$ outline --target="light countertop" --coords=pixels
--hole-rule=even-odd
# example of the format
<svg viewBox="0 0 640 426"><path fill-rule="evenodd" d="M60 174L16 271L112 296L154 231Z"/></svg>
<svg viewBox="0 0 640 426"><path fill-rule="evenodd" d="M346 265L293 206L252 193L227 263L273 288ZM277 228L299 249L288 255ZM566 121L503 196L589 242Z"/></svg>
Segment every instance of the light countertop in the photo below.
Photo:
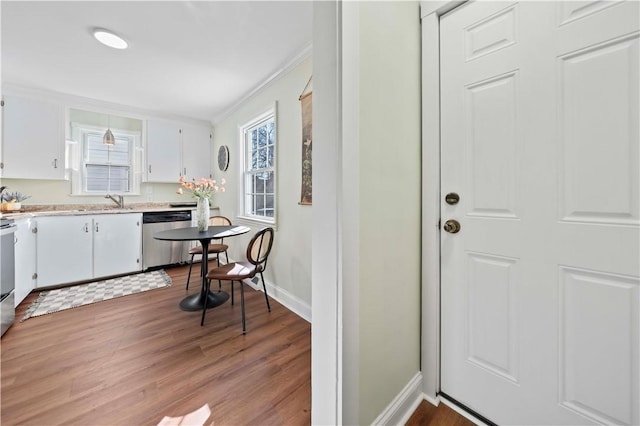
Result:
<svg viewBox="0 0 640 426"><path fill-rule="evenodd" d="M137 203L125 204L125 208L120 208L115 205L103 204L67 204L45 205L23 205L21 211L3 211L1 217L11 219L16 219L28 217L55 216L82 215L109 214L144 213L144 212L163 211L195 210L195 205L191 206L183 206L175 207L167 203L154 202L156 203ZM218 207L212 206L211 209L215 209Z"/></svg>

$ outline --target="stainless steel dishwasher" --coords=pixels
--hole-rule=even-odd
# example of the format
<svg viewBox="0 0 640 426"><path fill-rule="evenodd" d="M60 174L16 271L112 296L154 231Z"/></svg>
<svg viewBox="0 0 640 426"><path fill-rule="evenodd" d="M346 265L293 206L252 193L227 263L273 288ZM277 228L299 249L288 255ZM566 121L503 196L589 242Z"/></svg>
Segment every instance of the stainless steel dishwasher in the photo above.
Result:
<svg viewBox="0 0 640 426"><path fill-rule="evenodd" d="M189 242L181 242L161 241L153 238L154 234L161 231L172 229L191 227L191 210L179 210L174 211L143 212L142 240L143 262L143 270L156 267L186 262L188 259Z"/></svg>

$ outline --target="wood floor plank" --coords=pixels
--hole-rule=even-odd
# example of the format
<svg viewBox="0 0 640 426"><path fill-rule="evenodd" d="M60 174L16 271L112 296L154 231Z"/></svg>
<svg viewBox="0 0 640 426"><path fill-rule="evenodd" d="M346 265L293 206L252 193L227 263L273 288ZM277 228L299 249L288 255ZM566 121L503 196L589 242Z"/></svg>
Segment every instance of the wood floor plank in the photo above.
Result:
<svg viewBox="0 0 640 426"><path fill-rule="evenodd" d="M207 312L205 325L200 327L200 312L183 312L177 304L184 296L199 291L193 285L188 293L185 289L187 266L167 270L173 281L172 286L68 310L15 323L1 340L0 408L2 425L156 425L164 415L179 416L195 410L207 402L212 410L211 420L217 425L308 425L311 421L311 351L310 324L271 299L272 312L267 312L263 294L245 286L247 321L247 334L242 336L239 288L236 284L236 304L227 303ZM423 401L406 425L470 426L474 424L443 404L436 408ZM17 309L16 318L21 318L28 307L38 296L34 292ZM223 290L230 291L230 283L223 283Z"/></svg>
<svg viewBox="0 0 640 426"><path fill-rule="evenodd" d="M452 409L442 402L437 407L423 400L407 422L405 426L474 426L475 424Z"/></svg>
<svg viewBox="0 0 640 426"><path fill-rule="evenodd" d="M228 302L207 312L204 327L200 326L200 312L183 312L178 305L182 298L199 290L193 285L188 293L185 289L187 267L166 269L173 281L172 286L16 322L3 337L1 343L1 402L2 424L49 425L96 425L155 425L164 415L175 416L184 415L207 403L212 409L211 420L217 425L266 424L310 424L311 374L310 324L271 299L272 312L268 312L263 294L245 286L247 334L242 334L239 289L236 284L235 305ZM16 317L21 319L27 307L38 297L34 292L17 308ZM225 292L230 290L229 283L223 283Z"/></svg>

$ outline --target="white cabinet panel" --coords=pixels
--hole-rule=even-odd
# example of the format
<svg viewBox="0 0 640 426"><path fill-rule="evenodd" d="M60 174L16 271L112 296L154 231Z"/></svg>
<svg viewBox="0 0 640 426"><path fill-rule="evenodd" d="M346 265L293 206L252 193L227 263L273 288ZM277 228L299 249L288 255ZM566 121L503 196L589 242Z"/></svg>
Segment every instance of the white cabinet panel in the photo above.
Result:
<svg viewBox="0 0 640 426"><path fill-rule="evenodd" d="M183 127L182 137L183 167L182 173L187 178L195 178L197 179L209 177L211 172L210 168L211 146L211 131L208 127L188 125Z"/></svg>
<svg viewBox="0 0 640 426"><path fill-rule="evenodd" d="M146 145L147 161L147 182L158 182L173 183L177 182L181 174L181 128L179 124L166 121L154 120L147 120L147 127Z"/></svg>
<svg viewBox="0 0 640 426"><path fill-rule="evenodd" d="M34 231L36 230L36 220L29 218L27 219L16 220L17 229L15 235L15 306L18 306L31 291L35 288L36 280L36 235Z"/></svg>
<svg viewBox="0 0 640 426"><path fill-rule="evenodd" d="M93 261L94 271L94 278L141 271L141 214L107 214L93 217L94 243L94 257Z"/></svg>
<svg viewBox="0 0 640 426"><path fill-rule="evenodd" d="M37 246L37 287L43 287L141 271L141 213L113 214L45 217L38 219Z"/></svg>
<svg viewBox="0 0 640 426"><path fill-rule="evenodd" d="M37 248L38 288L76 281L86 280L92 278L92 245L93 237L91 216L60 216L56 217L45 217L38 219Z"/></svg>
<svg viewBox="0 0 640 426"><path fill-rule="evenodd" d="M209 126L202 126L191 124L158 120L147 120L146 150L147 154L147 165L146 182L176 183L180 176L199 179L210 176L211 136L211 130Z"/></svg>
<svg viewBox="0 0 640 426"><path fill-rule="evenodd" d="M5 96L3 110L3 160L2 176L6 178L49 179L64 179L64 109L62 105L43 101L12 96Z"/></svg>

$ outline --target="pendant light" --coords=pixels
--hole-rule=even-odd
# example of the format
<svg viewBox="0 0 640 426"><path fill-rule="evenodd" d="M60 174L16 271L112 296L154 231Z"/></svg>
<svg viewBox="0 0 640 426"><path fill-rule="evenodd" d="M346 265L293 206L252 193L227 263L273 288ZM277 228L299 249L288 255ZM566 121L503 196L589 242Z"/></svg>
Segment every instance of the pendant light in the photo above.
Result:
<svg viewBox="0 0 640 426"><path fill-rule="evenodd" d="M110 115L108 115L108 128L103 137L103 144L108 145L115 145L115 138L111 130L110 129Z"/></svg>

